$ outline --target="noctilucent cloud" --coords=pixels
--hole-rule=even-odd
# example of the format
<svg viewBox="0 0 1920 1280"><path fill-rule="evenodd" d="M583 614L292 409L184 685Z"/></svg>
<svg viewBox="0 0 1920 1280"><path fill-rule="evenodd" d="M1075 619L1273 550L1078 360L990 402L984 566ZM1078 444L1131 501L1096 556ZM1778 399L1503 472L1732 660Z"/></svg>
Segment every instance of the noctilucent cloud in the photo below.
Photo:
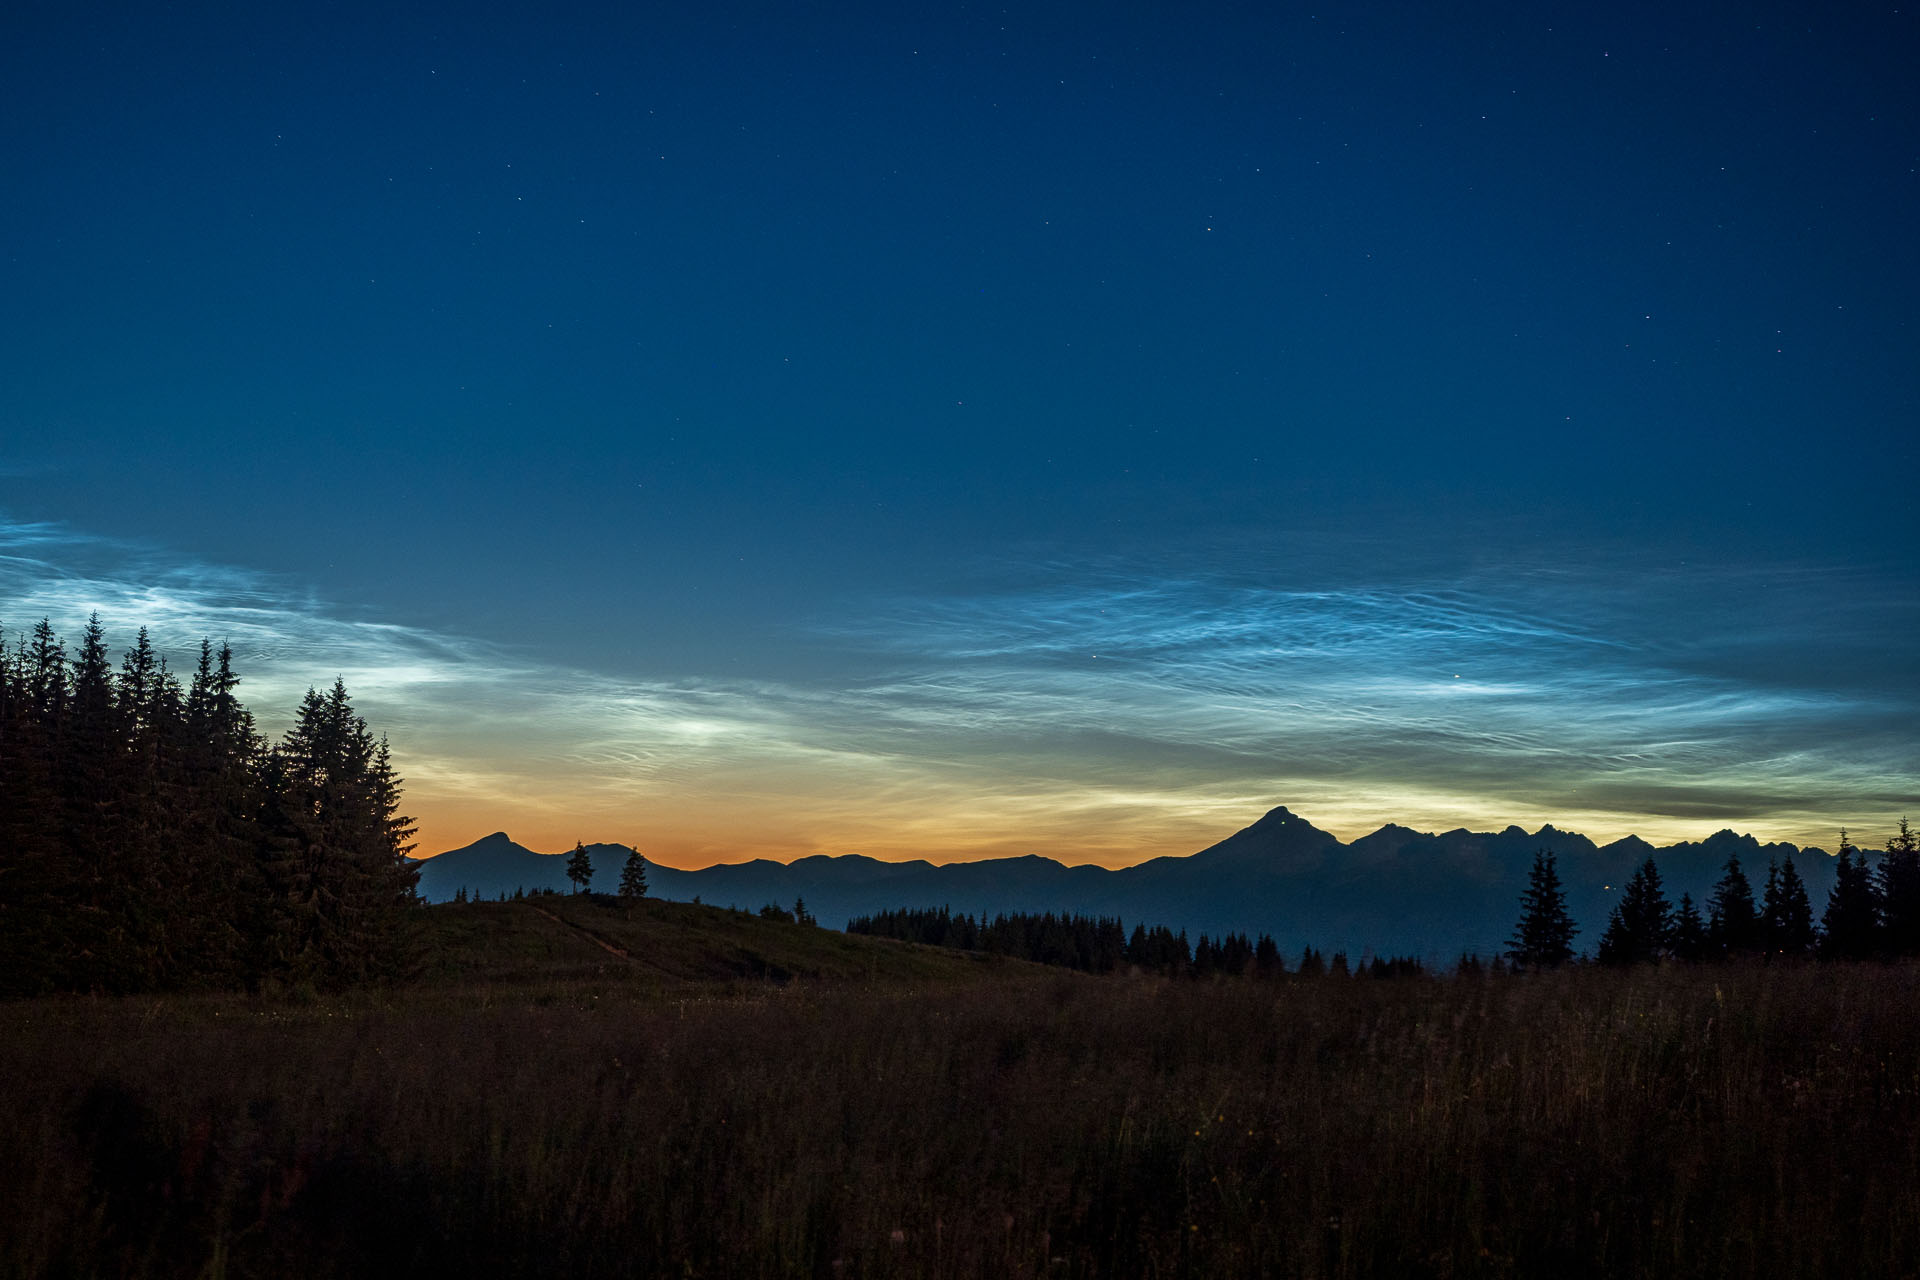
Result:
<svg viewBox="0 0 1920 1280"><path fill-rule="evenodd" d="M428 854L503 828L537 849L620 839L674 865L828 852L941 859L1034 852L1113 865L1199 848L1281 803L1350 839L1390 819L1425 829L1551 822L1599 837L1696 838L1722 826L1829 847L1840 824L1871 842L1920 801L1920 551L1913 496L1920 437L1920 26L1894 6L1175 6L621 5L556 17L485 6L17 6L0 24L0 624L11 639L45 615L71 637L96 610L117 649L145 624L183 667L203 636L233 643L248 705L277 731L306 687L341 678L394 750Z"/></svg>

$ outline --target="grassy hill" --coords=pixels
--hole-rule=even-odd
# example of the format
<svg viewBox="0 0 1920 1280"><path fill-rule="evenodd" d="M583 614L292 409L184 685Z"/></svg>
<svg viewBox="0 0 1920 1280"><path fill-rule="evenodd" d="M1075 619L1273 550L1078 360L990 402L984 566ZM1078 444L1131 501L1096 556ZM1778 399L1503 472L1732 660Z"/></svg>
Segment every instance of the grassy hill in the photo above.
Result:
<svg viewBox="0 0 1920 1280"><path fill-rule="evenodd" d="M436 907L420 916L423 975L408 986L329 995L49 998L0 1004L0 1276L148 1277L518 1276L805 1277L1303 1276L1787 1278L1920 1275L1920 965L1754 965L1400 980L1292 976L1277 982L1079 975L673 903L547 898Z"/></svg>
<svg viewBox="0 0 1920 1280"><path fill-rule="evenodd" d="M780 922L733 909L645 899L633 903L601 895L544 895L517 901L442 904L424 909L420 917L421 980L431 985L596 979L651 986L691 983L787 982L795 979L892 983L975 982L1033 968L1020 962L843 933L813 926Z"/></svg>

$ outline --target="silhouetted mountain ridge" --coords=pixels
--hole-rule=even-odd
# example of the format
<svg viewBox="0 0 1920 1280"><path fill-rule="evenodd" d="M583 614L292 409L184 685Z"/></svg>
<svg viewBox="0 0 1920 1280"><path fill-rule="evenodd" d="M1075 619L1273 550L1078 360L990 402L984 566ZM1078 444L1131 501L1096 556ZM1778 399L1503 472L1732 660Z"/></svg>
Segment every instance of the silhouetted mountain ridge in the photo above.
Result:
<svg viewBox="0 0 1920 1280"><path fill-rule="evenodd" d="M1703 909L1729 855L1739 856L1758 897L1769 859L1793 857L1819 910L1832 881L1831 860L1819 849L1767 842L1724 829L1698 841L1658 848L1634 835L1598 847L1589 837L1548 824L1531 833L1514 824L1494 833L1457 828L1437 835L1390 823L1347 844L1284 807L1275 807L1251 825L1192 855L1157 857L1123 869L1068 865L1039 854L938 865L925 860L886 862L861 855L811 855L786 864L763 859L687 871L649 863L649 892L658 897L751 909L803 899L822 924L839 928L849 917L898 908L945 906L981 917L1003 912L1073 912L1207 933L1272 933L1285 947L1419 955L1442 961L1467 950L1490 956L1507 945L1533 854L1543 848L1555 853L1583 948L1595 945L1627 876L1650 855L1657 861L1672 901L1687 891ZM420 863L422 894L434 902L450 899L459 888L489 899L517 888L569 890L563 853L539 854L498 833ZM629 849L619 844L589 844L596 892L614 892Z"/></svg>

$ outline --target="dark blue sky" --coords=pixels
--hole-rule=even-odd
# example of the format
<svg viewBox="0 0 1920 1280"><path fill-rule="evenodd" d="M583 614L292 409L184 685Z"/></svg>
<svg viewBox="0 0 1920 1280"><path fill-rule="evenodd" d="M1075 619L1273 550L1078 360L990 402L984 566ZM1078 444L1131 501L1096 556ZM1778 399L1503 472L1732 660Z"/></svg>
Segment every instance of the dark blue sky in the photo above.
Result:
<svg viewBox="0 0 1920 1280"><path fill-rule="evenodd" d="M1918 798L1913 490L1920 409L1920 104L1916 18L1891 6L1052 6L1043 11L883 6L617 6L568 18L482 7L96 6L16 5L0 23L0 129L11 195L0 209L0 626L100 612L123 642L145 620L182 645L208 632L246 635L261 698L344 671L409 768L431 851L504 825L540 841L647 838L688 861L754 851L1165 853L1283 802L1333 828L1561 816L1648 834L1732 823L1790 839L1892 818Z"/></svg>

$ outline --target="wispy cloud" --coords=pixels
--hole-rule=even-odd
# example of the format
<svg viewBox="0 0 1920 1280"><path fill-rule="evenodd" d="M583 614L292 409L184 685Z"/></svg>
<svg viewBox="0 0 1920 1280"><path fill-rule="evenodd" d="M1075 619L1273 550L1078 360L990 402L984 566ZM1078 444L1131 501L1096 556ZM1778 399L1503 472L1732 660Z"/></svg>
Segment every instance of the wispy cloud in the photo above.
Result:
<svg viewBox="0 0 1920 1280"><path fill-rule="evenodd" d="M1825 836L1834 823L1897 813L1916 799L1915 692L1910 685L1864 688L1827 659L1863 647L1912 659L1911 605L1855 582L1846 612L1810 612L1786 628L1770 598L1796 599L1804 583L1743 581L1732 571L1610 576L1562 564L1448 575L1313 567L1314 583L1204 575L1141 564L1028 572L964 594L880 602L818 631L842 649L841 677L807 682L693 679L576 669L530 651L356 614L283 579L40 525L0 524L0 621L14 634L46 615L70 638L95 610L118 645L144 624L180 669L205 637L233 645L249 705L276 731L306 688L342 677L372 724L392 735L429 852L502 826L548 849L578 838L644 838L675 861L853 851L889 856L1036 852L1111 862L1192 849L1281 802L1351 837L1387 818L1429 826L1552 821L1603 835L1696 836L1727 822L1786 839Z"/></svg>
<svg viewBox="0 0 1920 1280"><path fill-rule="evenodd" d="M892 702L949 731L1036 748L1072 741L1085 753L1104 735L1113 758L1153 758L1275 797L1326 796L1341 821L1499 813L1656 830L1723 816L1817 831L1851 813L1897 810L1915 795L1917 694L1910 684L1862 682L1855 653L1878 653L1889 671L1913 665L1913 606L1904 593L1866 579L1836 583L1833 572L1716 568L1612 573L1561 562L1398 582L1317 567L1319 586L1258 585L1241 578L1088 571L1042 575L1021 590L912 603L837 632L929 673L890 691ZM1816 589L1845 606L1810 613L1803 593Z"/></svg>
<svg viewBox="0 0 1920 1280"><path fill-rule="evenodd" d="M1080 784L1073 795L1005 776L974 750L947 752L885 687L805 687L768 681L647 678L583 670L485 641L358 616L271 575L174 557L157 548L112 542L53 525L0 524L0 623L15 637L44 616L70 641L96 612L115 646L125 646L142 625L178 671L188 669L203 637L232 645L244 696L269 734L283 731L304 690L342 677L371 724L392 736L426 851L438 851L499 825L544 848L577 837L642 838L684 861L861 849L880 854L952 850L959 839L988 850L1025 839L1042 846L1098 787ZM1075 835L1073 847L1129 857L1132 837L1098 830Z"/></svg>

